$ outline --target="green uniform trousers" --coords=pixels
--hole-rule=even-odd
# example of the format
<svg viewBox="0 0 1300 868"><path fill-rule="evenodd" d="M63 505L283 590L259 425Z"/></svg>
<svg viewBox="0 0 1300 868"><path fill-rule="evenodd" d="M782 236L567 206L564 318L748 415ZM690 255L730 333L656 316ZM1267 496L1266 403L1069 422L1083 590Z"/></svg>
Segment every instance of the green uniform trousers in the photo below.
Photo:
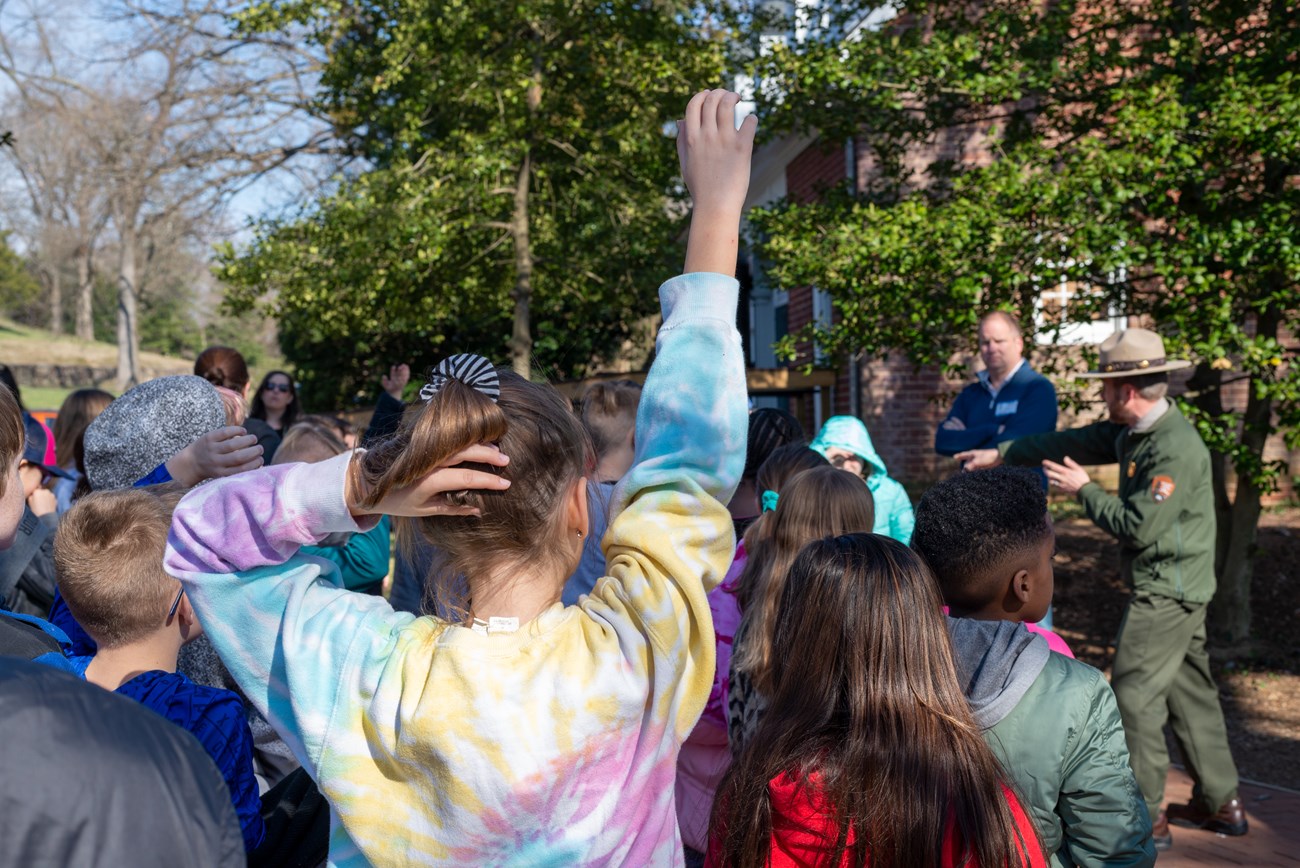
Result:
<svg viewBox="0 0 1300 868"><path fill-rule="evenodd" d="M1153 820L1162 806L1169 759L1163 728L1168 719L1196 786L1195 795L1212 811L1237 795L1238 776L1229 748L1217 687L1211 675L1206 648L1206 605L1138 592L1132 596L1121 624L1112 676L1112 685L1122 719L1134 774Z"/></svg>

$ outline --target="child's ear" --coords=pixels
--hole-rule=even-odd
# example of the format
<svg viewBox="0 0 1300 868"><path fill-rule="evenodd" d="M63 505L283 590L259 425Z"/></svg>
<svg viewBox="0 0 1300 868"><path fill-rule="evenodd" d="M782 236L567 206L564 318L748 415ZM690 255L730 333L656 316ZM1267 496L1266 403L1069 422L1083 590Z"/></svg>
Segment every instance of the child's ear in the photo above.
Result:
<svg viewBox="0 0 1300 868"><path fill-rule="evenodd" d="M180 625L182 638L188 643L203 634L203 629L197 618L189 599L188 595L183 595L177 610L177 617Z"/></svg>
<svg viewBox="0 0 1300 868"><path fill-rule="evenodd" d="M1009 591L1011 595L1023 605L1028 604L1031 598L1032 582L1028 569L1022 569L1017 571L1011 579Z"/></svg>
<svg viewBox="0 0 1300 868"><path fill-rule="evenodd" d="M566 529L576 537L585 538L589 532L588 479L582 476L573 486L567 499L566 510Z"/></svg>

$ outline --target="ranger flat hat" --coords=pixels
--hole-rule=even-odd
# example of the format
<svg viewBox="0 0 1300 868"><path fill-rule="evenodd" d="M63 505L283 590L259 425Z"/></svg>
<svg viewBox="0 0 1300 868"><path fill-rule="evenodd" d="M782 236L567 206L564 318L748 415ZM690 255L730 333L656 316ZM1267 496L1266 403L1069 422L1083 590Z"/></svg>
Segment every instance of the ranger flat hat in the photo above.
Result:
<svg viewBox="0 0 1300 868"><path fill-rule="evenodd" d="M1078 374L1083 378L1118 378L1179 370L1192 366L1188 360L1166 359L1163 341L1159 335L1146 329L1131 328L1116 333L1106 339L1100 346L1100 362L1098 370Z"/></svg>

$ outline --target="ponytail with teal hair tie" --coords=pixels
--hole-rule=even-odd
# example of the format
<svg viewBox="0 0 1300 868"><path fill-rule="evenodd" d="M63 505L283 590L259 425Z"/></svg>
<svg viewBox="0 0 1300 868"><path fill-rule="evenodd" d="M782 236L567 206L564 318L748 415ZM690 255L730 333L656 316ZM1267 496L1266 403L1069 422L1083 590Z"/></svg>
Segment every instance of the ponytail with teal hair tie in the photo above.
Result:
<svg viewBox="0 0 1300 868"><path fill-rule="evenodd" d="M778 492L771 490L765 490L761 495L762 512L776 511L778 500Z"/></svg>

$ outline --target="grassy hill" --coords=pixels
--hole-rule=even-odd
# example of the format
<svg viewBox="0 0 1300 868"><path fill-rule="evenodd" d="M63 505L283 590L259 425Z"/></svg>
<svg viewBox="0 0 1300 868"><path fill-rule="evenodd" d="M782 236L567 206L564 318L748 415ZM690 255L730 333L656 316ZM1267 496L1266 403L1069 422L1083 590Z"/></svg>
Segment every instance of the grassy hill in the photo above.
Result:
<svg viewBox="0 0 1300 868"><path fill-rule="evenodd" d="M114 344L96 341L83 341L69 335L60 335L0 318L0 364L20 365L86 366L100 368L116 368L118 350ZM29 386L20 379L25 404L32 410L56 410L72 388ZM193 361L143 351L140 364L151 376L193 372ZM112 383L105 386L112 392Z"/></svg>

